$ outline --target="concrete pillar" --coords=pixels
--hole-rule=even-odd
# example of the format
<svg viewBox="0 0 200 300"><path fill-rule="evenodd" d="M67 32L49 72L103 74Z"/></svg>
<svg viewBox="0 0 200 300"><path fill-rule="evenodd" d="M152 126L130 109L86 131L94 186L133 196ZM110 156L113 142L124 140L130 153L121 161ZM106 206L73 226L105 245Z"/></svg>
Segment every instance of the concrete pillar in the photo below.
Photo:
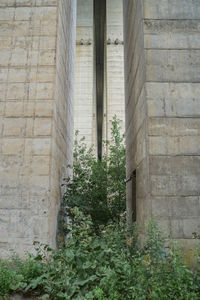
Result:
<svg viewBox="0 0 200 300"><path fill-rule="evenodd" d="M125 130L125 106L124 83L124 56L123 33L123 0L107 0L107 46L106 73L106 81L105 110L104 108L105 114L105 130L104 135L105 139L110 140L111 136L111 130L110 132L112 118L116 114L119 119L122 120L121 127L123 134Z"/></svg>
<svg viewBox="0 0 200 300"><path fill-rule="evenodd" d="M125 64L126 100L127 164L127 177L136 169L137 183L136 191L137 195L136 211L138 223L142 224L150 217L156 218L167 237L171 236L187 245L192 243L192 232L200 232L200 105L199 97L200 89L200 10L199 1L193 0L136 0L132 1L124 0ZM131 207L131 188L129 183L127 189L127 206Z"/></svg>
<svg viewBox="0 0 200 300"><path fill-rule="evenodd" d="M55 246L57 218L60 199L60 185L62 176L66 175L66 165L72 161L73 129L73 89L75 38L76 0L31 0L27 1L1 0L0 5L0 255L6 256L11 248L23 257L24 251L33 251L33 244L35 240Z"/></svg>
<svg viewBox="0 0 200 300"><path fill-rule="evenodd" d="M79 136L81 137L85 136L85 141L88 147L96 143L96 111L94 89L94 81L93 77L94 73L94 59L93 50L94 46L93 35L93 0L78 0L77 3L76 43L76 53L75 76L75 94L74 117L74 129L79 131Z"/></svg>
<svg viewBox="0 0 200 300"><path fill-rule="evenodd" d="M95 65L94 52L94 43L93 38L94 34L93 9L93 0L77 0L77 22L76 45L76 61L75 84L75 115L74 124L75 130L79 130L80 137L86 136L86 143L88 146L95 145L95 152L97 147L97 133L96 102ZM122 0L106 0L106 38L108 42L105 46L104 77L104 99L103 136L103 140L110 139L110 134L111 120L115 114L122 120L122 132L124 133L125 106L124 105L124 73L123 40L123 9ZM89 39L92 44L88 43Z"/></svg>

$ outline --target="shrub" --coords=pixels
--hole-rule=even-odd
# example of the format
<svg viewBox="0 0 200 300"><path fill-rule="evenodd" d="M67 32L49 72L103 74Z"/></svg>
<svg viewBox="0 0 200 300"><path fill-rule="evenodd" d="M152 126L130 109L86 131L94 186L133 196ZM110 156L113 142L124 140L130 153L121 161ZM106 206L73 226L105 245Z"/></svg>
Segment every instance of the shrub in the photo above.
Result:
<svg viewBox="0 0 200 300"><path fill-rule="evenodd" d="M66 190L63 197L62 206L63 219L69 214L70 210L66 210L66 206L68 208L78 207L86 216L90 215L97 233L99 230L99 225L106 225L109 221L118 222L120 214L125 211L125 186L124 182L125 176L125 150L124 135L120 134L120 120L115 116L112 121L111 137L111 141L106 141L105 143L108 150L108 156L104 155L100 161L95 158L93 146L89 150L84 142L84 138L78 141L78 134L77 132L74 144L74 161L73 166L68 167L72 169L73 177L69 177L65 179L65 183L64 185Z"/></svg>
<svg viewBox="0 0 200 300"><path fill-rule="evenodd" d="M43 244L38 248L38 252L36 256L29 255L25 261L13 259L10 263L7 263L9 274L4 277L5 281L1 275L0 287L4 286L3 296L14 289L25 293L34 293L34 295L43 295L42 299L93 300L134 300L155 300L159 299L182 300L199 300L200 284L199 272L194 272L185 265L180 251L174 243L166 252L162 236L154 222L149 223L148 235L145 243L142 248L137 248L133 253L126 245L126 238L125 221L122 216L118 224L111 224L101 227L101 235L97 235L94 229L92 221L90 217L86 217L78 208L74 208L70 210L73 217L73 221L69 226L70 235L68 237L65 248L53 250ZM13 278L18 278L18 282L17 286L13 287Z"/></svg>
<svg viewBox="0 0 200 300"><path fill-rule="evenodd" d="M13 279L13 274L2 261L0 264L0 297L4 298L5 297L6 297L11 288L11 287L13 283L14 277Z"/></svg>
<svg viewBox="0 0 200 300"><path fill-rule="evenodd" d="M19 287L22 276L19 274L13 269L12 270L12 266L10 263L3 261L0 260L0 299L6 299L8 295L9 292L12 291L16 290Z"/></svg>

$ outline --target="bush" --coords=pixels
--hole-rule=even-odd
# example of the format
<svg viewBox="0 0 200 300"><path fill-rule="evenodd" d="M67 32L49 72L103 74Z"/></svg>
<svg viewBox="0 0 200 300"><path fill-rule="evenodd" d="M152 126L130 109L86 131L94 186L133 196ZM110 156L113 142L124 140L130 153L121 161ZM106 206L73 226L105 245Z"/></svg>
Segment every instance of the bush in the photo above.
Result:
<svg viewBox="0 0 200 300"><path fill-rule="evenodd" d="M8 265L9 274L5 276L1 276L0 286L7 287L1 290L1 295L5 296L8 292L14 289L24 293L34 293L34 295L43 295L42 299L94 300L142 300L172 299L181 300L194 300L199 299L200 283L199 272L193 272L185 265L181 252L174 243L166 252L164 245L162 236L154 222L149 223L147 239L142 248L137 248L134 252L126 246L126 238L125 221L122 217L117 225L111 224L104 226L101 235L97 235L95 231L90 217L86 217L78 208L74 208L70 210L73 217L73 221L69 226L70 235L68 237L65 248L54 250L44 245L38 247L38 252L36 256L29 255L25 261L13 259ZM17 286L13 287L13 278L18 278L18 282ZM3 278L8 278L5 283Z"/></svg>
<svg viewBox="0 0 200 300"><path fill-rule="evenodd" d="M65 216L71 211L65 208L69 208L78 207L86 216L90 215L97 233L99 230L99 226L108 224L110 222L118 222L121 213L125 212L125 185L124 180L126 175L125 164L125 148L124 135L120 134L120 120L118 120L116 116L112 119L111 141L105 141L108 151L108 156L104 155L100 161L95 158L93 146L88 150L83 137L79 142L78 137L78 132L76 133L76 137L74 145L74 159L73 166L69 166L72 170L73 174L73 178L69 177L65 179L65 192L63 197L62 208L61 210L64 215L62 219L66 220ZM62 224L60 228L63 228Z"/></svg>
<svg viewBox="0 0 200 300"><path fill-rule="evenodd" d="M11 290L12 285L14 281L14 277L12 272L7 268L6 264L5 264L2 262L0 262L0 298L3 298L7 296L9 291Z"/></svg>
<svg viewBox="0 0 200 300"><path fill-rule="evenodd" d="M16 290L20 285L20 281L21 283L22 276L15 271L12 267L12 264L8 263L9 262L1 261L0 259L0 299L6 299L9 293L10 292Z"/></svg>

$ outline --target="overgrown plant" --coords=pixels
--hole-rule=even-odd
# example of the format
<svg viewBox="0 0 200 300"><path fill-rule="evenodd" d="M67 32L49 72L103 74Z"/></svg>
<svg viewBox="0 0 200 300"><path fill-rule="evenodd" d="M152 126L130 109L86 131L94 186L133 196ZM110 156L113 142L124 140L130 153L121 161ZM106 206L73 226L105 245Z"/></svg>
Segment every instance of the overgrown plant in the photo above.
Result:
<svg viewBox="0 0 200 300"><path fill-rule="evenodd" d="M3 261L0 260L0 299L6 299L9 293L10 292L17 289L18 288L21 277L21 276L18 275L15 270L13 270L10 263Z"/></svg>
<svg viewBox="0 0 200 300"><path fill-rule="evenodd" d="M62 210L63 214L69 214L70 210L68 208L78 207L86 216L90 215L94 226L97 232L99 231L99 226L103 224L105 225L110 221L115 222L119 222L119 215L125 211L125 186L124 182L125 174L125 146L124 135L120 133L120 120L115 116L112 121L111 136L111 141L105 141L105 144L108 150L108 155L103 155L101 160L97 160L95 156L93 147L89 148L89 150L84 142L84 137L80 141L78 138L78 132L76 132L74 146L74 159L73 166L68 167L72 169L73 177L69 177L65 179L65 186L66 190L63 197Z"/></svg>
<svg viewBox="0 0 200 300"><path fill-rule="evenodd" d="M111 224L104 226L101 235L96 234L91 218L85 215L77 208L72 208L71 212L73 222L69 225L70 234L67 239L66 247L57 250L53 250L44 245L38 247L37 256L29 255L26 260L14 259L6 263L9 274L5 276L5 268L0 269L0 280L1 294L2 298L14 290L26 294L37 296L44 300L65 300L142 300L199 300L200 284L199 272L194 272L185 265L180 251L174 244L165 254L163 239L155 223L149 223L148 234L145 245L132 253L126 246L126 234L124 217L120 218L119 224Z"/></svg>
<svg viewBox="0 0 200 300"><path fill-rule="evenodd" d="M119 121L115 115L112 121L111 134L111 140L106 142L108 148L107 167L107 189L109 209L113 220L119 222L120 214L125 211L125 203L126 199L125 184L124 182L126 174L126 170L125 165L126 165L125 146L125 135L121 134L120 127L120 119Z"/></svg>

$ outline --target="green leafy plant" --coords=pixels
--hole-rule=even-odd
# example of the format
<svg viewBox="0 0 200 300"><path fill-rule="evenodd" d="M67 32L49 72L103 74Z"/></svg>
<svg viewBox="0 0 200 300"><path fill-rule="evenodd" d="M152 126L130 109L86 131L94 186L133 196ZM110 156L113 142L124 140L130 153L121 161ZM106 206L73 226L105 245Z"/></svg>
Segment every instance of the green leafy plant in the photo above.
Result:
<svg viewBox="0 0 200 300"><path fill-rule="evenodd" d="M13 268L12 270L12 265L9 263L4 261L0 261L0 299L6 299L10 291L14 291L17 290L20 285L22 279L22 275L17 273Z"/></svg>
<svg viewBox="0 0 200 300"><path fill-rule="evenodd" d="M86 215L90 215L97 233L99 230L99 226L104 225L111 221L114 222L119 222L120 214L125 211L125 186L124 182L125 174L125 147L124 136L120 132L120 120L115 116L112 121L111 136L111 141L106 141L105 146L108 150L109 155L104 155L100 161L95 158L93 146L89 150L84 142L84 138L78 141L78 132L76 132L76 136L74 144L74 159L73 166L68 167L72 169L73 177L66 178L64 186L66 190L63 197L61 212L64 215L63 220L67 214L71 219L69 208L78 207Z"/></svg>
<svg viewBox="0 0 200 300"><path fill-rule="evenodd" d="M120 121L115 115L111 121L112 125L111 130L111 140L106 142L108 148L107 165L107 186L108 202L110 213L112 217L112 221L119 221L121 213L125 211L126 196L125 185L124 181L126 174L126 170L125 141L125 135L121 134Z"/></svg>
<svg viewBox="0 0 200 300"><path fill-rule="evenodd" d="M45 245L36 244L38 251L36 255L28 255L25 261L15 257L9 262L1 262L0 275L1 298L5 297L14 290L26 294L38 296L43 300L55 300L59 299L78 300L119 300L123 299L128 300L139 299L150 300L164 299L176 300L195 300L199 299L200 286L199 269L192 271L185 265L182 253L176 244L172 244L166 252L164 241L160 232L155 222L150 222L147 229L147 238L142 248L137 248L133 252L127 247L125 218L122 216L118 223L109 224L105 226L100 226L101 234L96 233L91 217L84 214L76 207L70 209L73 217L71 222L68 226L68 235L65 247L60 249L54 250Z"/></svg>

